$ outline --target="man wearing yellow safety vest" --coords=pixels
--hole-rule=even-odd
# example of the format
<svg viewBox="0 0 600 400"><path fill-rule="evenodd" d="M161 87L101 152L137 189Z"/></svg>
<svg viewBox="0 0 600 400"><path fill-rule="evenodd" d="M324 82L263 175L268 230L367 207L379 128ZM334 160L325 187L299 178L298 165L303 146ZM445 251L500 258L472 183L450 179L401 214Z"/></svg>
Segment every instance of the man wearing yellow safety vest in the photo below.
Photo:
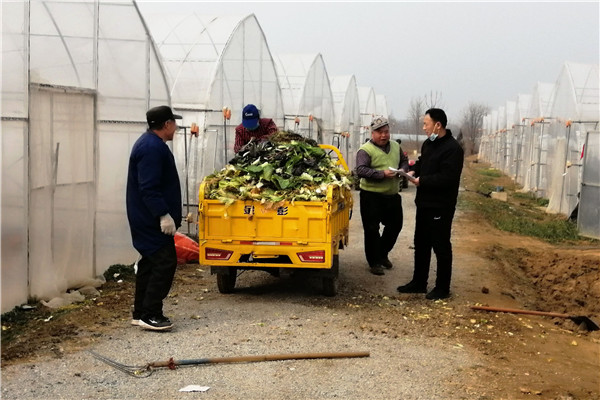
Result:
<svg viewBox="0 0 600 400"><path fill-rule="evenodd" d="M360 207L364 233L364 241L365 253L371 274L384 275L384 268L389 269L393 266L387 255L395 244L403 225L403 214L401 198L398 192L400 180L398 173L390 169L390 167L408 172L408 158L401 151L398 143L390 140L390 132L388 120L381 116L376 116L371 123L371 139L362 145L357 153L356 164L356 173L360 180ZM380 224L385 227L380 235Z"/></svg>

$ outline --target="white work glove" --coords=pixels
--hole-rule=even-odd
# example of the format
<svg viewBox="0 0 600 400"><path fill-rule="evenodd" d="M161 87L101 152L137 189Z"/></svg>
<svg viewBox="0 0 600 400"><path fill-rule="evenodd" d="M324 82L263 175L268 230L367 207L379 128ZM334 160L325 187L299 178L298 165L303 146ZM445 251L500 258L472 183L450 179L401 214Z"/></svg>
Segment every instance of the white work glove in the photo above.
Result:
<svg viewBox="0 0 600 400"><path fill-rule="evenodd" d="M161 231L165 234L174 236L176 232L176 226L174 221L170 214L166 214L160 217L160 223Z"/></svg>

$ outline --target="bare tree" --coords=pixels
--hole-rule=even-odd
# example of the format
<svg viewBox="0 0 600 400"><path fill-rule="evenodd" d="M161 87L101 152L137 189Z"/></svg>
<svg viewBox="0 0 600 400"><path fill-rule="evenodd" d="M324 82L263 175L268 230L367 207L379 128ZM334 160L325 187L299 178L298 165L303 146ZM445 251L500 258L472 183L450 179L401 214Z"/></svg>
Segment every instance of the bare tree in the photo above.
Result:
<svg viewBox="0 0 600 400"><path fill-rule="evenodd" d="M436 92L430 91L429 94L426 94L423 99L424 103L427 108L427 109L432 108L443 108L444 104L442 98L443 97L441 92Z"/></svg>
<svg viewBox="0 0 600 400"><path fill-rule="evenodd" d="M478 151L479 142L483 125L483 118L489 111L489 107L479 103L471 102L463 112L460 130L461 134L462 144L466 155L471 155Z"/></svg>
<svg viewBox="0 0 600 400"><path fill-rule="evenodd" d="M391 115L388 118L389 125L390 131L391 134L395 134L400 133L401 129L400 124L401 126L401 122Z"/></svg>
<svg viewBox="0 0 600 400"><path fill-rule="evenodd" d="M419 135L422 129L422 120L425 110L425 99L420 97L416 97L411 99L411 100L408 112L409 132L408 132L410 139L415 141L417 149L419 149Z"/></svg>

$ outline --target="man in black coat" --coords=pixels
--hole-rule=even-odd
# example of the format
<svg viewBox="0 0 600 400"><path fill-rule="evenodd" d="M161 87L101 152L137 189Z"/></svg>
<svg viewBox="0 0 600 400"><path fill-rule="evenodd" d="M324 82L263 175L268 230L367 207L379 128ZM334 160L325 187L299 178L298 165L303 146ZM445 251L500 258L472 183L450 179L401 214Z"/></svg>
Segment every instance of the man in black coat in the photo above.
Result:
<svg viewBox="0 0 600 400"><path fill-rule="evenodd" d="M447 119L445 112L441 109L431 108L425 112L423 128L429 138L422 144L421 155L409 172L417 179L412 181L417 188L415 200L416 208L416 216L414 242L415 252L415 261L413 277L410 282L397 288L400 293L426 293L431 259L431 249L435 252L437 260L437 272L435 286L426 296L427 299L442 299L450 296L450 285L452 270L451 226L456 206L461 173L463 168L464 152L450 130L446 129Z"/></svg>
<svg viewBox="0 0 600 400"><path fill-rule="evenodd" d="M171 329L173 325L163 313L163 301L170 290L173 281L177 263L174 235L181 224L182 214L182 206L180 185L174 157L166 143L172 140L178 128L176 120L183 117L174 114L169 106L158 106L147 111L148 130L137 140L132 149L129 162L126 197L127 214L134 248L142 255L138 263L132 325L138 325L145 329L158 331Z"/></svg>

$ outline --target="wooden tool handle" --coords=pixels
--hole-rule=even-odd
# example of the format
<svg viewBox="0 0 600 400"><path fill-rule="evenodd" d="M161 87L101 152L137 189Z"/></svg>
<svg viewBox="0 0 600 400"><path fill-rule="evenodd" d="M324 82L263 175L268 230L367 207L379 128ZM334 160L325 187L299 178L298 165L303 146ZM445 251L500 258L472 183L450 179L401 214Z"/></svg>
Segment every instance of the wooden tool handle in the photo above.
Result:
<svg viewBox="0 0 600 400"><path fill-rule="evenodd" d="M333 358L344 358L367 357L371 356L369 352L349 352L345 353L306 353L290 354L268 355L230 357L210 358L207 360L211 363L223 363L246 362L275 361L279 360L306 359Z"/></svg>
<svg viewBox="0 0 600 400"><path fill-rule="evenodd" d="M214 358L208 358L184 360L177 360L171 359L167 361L159 361L150 363L145 367L150 367L154 368L165 367L173 369L177 366L186 365L211 364L218 363L256 362L267 361L302 359L336 358L346 358L367 357L371 356L369 352L343 352L341 353L304 353L290 354L268 355L242 356L238 356Z"/></svg>
<svg viewBox="0 0 600 400"><path fill-rule="evenodd" d="M479 306L471 306L472 309L477 310L491 311L511 313L520 314L525 314L534 315L555 317L564 318L570 318L570 316L566 314L556 313L550 312L536 311L516 309L504 308L497 307Z"/></svg>

